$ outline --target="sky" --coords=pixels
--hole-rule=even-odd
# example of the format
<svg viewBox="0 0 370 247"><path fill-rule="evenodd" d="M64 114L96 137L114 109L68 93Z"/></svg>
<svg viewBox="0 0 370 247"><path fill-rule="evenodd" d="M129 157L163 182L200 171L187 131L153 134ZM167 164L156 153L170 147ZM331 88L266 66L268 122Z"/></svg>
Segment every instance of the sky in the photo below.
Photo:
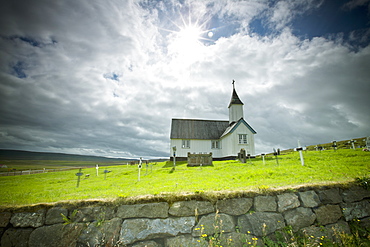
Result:
<svg viewBox="0 0 370 247"><path fill-rule="evenodd" d="M370 136L370 0L248 0L244 1L210 0L197 1L185 0L114 0L100 1L0 0L0 149L9 149L129 158L170 157L170 130L172 118L228 120L228 106L232 93L232 80L235 80L235 88L244 105L244 118L256 131L255 140L256 154L272 152L273 148L296 148L298 139L303 146L361 137Z"/></svg>

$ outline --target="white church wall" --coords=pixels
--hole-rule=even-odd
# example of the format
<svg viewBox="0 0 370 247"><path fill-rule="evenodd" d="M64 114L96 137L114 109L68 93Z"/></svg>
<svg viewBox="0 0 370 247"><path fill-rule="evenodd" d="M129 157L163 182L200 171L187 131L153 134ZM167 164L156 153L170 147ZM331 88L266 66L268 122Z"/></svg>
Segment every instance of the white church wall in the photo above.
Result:
<svg viewBox="0 0 370 247"><path fill-rule="evenodd" d="M254 140L254 134L250 131L248 127L243 124L240 124L233 132L227 135L222 139L223 147L223 156L236 156L238 152L239 153L242 148L244 148L248 154L255 155ZM247 144L239 144L239 134L246 134L247 136Z"/></svg>
<svg viewBox="0 0 370 247"><path fill-rule="evenodd" d="M173 155L173 151L172 147L176 145L176 156L179 157L187 157L187 152L199 154L200 153L208 153L212 152L212 156L215 158L222 157L222 142L221 144L221 148L219 149L212 148L212 141L210 140L190 140L190 148L182 147L182 139L172 139L170 148L171 158Z"/></svg>

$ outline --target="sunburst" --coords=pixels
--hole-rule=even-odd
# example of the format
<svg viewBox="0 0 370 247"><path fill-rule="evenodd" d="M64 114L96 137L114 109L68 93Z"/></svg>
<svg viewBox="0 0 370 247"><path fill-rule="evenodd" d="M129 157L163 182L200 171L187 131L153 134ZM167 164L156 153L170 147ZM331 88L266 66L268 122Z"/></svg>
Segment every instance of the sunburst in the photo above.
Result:
<svg viewBox="0 0 370 247"><path fill-rule="evenodd" d="M181 24L174 24L178 30L174 31L168 30L172 35L169 36L169 43L168 47L169 53L175 55L182 60L183 63L190 63L196 61L202 53L206 45L202 42L206 41L210 42L213 40L209 39L213 36L213 31L210 35L211 30L204 29L208 21L209 20L200 23L198 18L194 22L189 13L189 17L186 21L181 14Z"/></svg>

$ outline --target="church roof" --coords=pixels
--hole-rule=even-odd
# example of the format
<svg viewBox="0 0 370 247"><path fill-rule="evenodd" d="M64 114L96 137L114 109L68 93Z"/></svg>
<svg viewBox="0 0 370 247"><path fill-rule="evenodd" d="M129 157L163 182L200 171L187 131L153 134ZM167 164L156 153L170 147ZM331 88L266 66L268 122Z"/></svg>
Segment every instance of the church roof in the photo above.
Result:
<svg viewBox="0 0 370 247"><path fill-rule="evenodd" d="M238 96L235 89L234 87L231 100L229 105L228 107L229 109L231 105L235 104L239 104L244 105Z"/></svg>
<svg viewBox="0 0 370 247"><path fill-rule="evenodd" d="M212 140L218 140L221 136L229 126L229 121L211 120L187 119L172 119L171 131L170 138L173 139L189 139Z"/></svg>

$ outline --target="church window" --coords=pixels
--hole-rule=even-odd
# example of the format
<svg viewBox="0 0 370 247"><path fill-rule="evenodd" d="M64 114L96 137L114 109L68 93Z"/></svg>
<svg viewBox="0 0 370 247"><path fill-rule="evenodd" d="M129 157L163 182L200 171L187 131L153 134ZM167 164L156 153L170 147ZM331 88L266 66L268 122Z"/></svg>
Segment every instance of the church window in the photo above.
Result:
<svg viewBox="0 0 370 247"><path fill-rule="evenodd" d="M237 143L242 144L247 144L248 143L247 140L247 134L239 134L239 142Z"/></svg>
<svg viewBox="0 0 370 247"><path fill-rule="evenodd" d="M190 140L182 140L182 148L190 148Z"/></svg>
<svg viewBox="0 0 370 247"><path fill-rule="evenodd" d="M220 149L221 148L220 143L220 141L218 140L212 140L211 147L213 149Z"/></svg>

